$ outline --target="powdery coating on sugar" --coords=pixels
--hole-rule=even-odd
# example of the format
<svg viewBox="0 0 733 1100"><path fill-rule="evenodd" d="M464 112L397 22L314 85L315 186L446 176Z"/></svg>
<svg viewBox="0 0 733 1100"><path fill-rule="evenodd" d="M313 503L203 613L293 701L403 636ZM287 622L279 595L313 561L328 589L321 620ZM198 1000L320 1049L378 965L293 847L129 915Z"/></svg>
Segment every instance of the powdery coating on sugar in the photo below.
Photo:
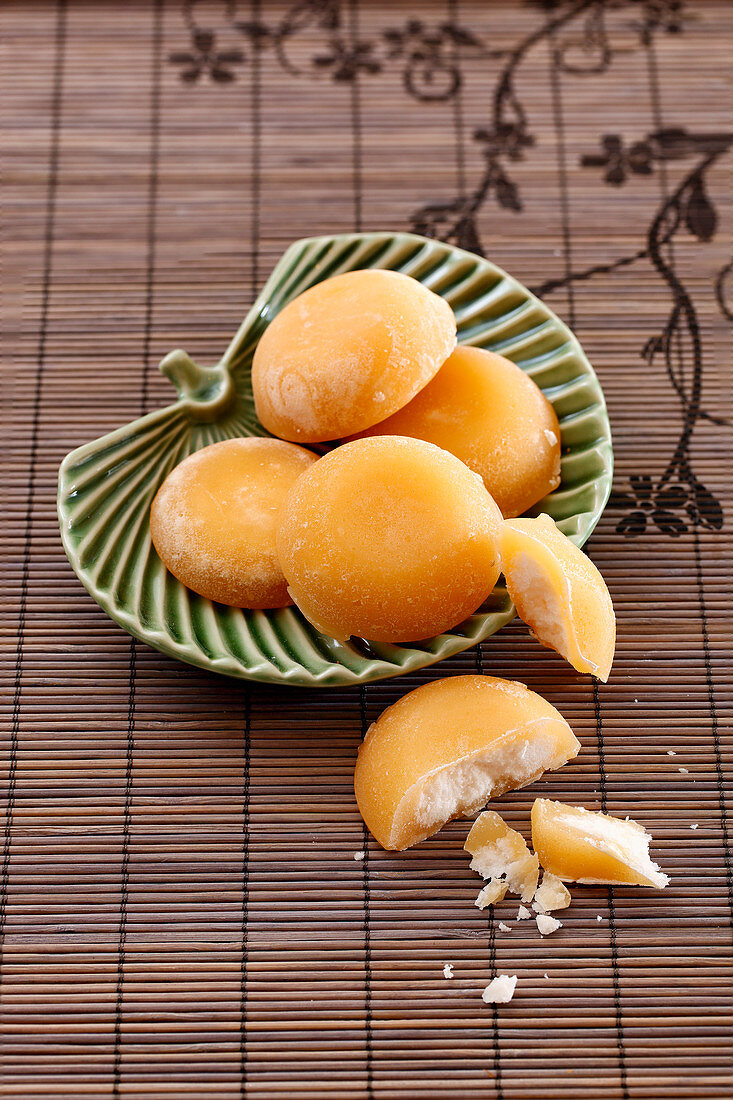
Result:
<svg viewBox="0 0 733 1100"><path fill-rule="evenodd" d="M169 474L152 503L150 519L151 536L158 554L170 572L191 589L204 597L233 606L252 608L282 607L290 603L275 549L275 529L281 501L304 470L316 460L316 456L292 444L265 438L229 439L194 452Z"/></svg>
<svg viewBox="0 0 733 1100"><path fill-rule="evenodd" d="M371 269L344 273L317 284L286 305L264 333L255 352L252 369L253 391L258 418L269 431L286 439L305 443L340 438L355 433L403 407L435 374L456 345L456 319L447 303L414 279L397 272Z"/></svg>
<svg viewBox="0 0 733 1100"><path fill-rule="evenodd" d="M416 437L435 443L458 457L480 476L505 517L520 515L560 485L560 429L555 411L540 389L524 371L504 357L480 348L457 347L434 378L403 409L359 434L366 436L392 434Z"/></svg>
<svg viewBox="0 0 733 1100"><path fill-rule="evenodd" d="M501 515L478 477L453 456L427 442L397 437L381 437L348 443L324 456L297 482L282 508L277 539L279 557L293 598L307 618L322 631L340 640L353 635L377 641L400 642L419 640L449 630L475 611L489 595L500 573L496 546Z"/></svg>

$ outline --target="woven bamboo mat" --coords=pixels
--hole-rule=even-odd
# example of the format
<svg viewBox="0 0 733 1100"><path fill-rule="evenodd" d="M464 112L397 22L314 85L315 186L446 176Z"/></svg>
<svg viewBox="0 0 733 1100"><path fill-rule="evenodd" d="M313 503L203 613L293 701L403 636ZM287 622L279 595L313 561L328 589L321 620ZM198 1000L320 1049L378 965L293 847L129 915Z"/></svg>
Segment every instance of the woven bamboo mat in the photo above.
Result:
<svg viewBox="0 0 733 1100"><path fill-rule="evenodd" d="M11 1097L275 1098L594 1098L728 1097L733 1094L733 883L730 848L731 518L733 511L731 404L733 169L733 6L723 0L563 0L539 3L461 2L130 3L17 1L2 6L6 188L5 327L8 338L3 525L4 819L0 915L3 1096ZM88 598L63 558L53 504L58 463L66 451L172 398L155 364L174 345L207 362L217 359L276 259L293 239L325 232L412 228L482 251L535 289L576 329L606 389L616 445L615 495L589 547L616 600L620 639L611 683L598 688L536 644L519 624L436 669L359 690L280 690L219 680L132 643ZM584 745L575 764L500 803L510 822L526 831L532 798L544 794L639 819L654 832L654 856L674 878L667 892L578 887L561 931L544 941L507 901L494 917L473 907L478 884L462 851L465 822L398 858L368 841L355 808L350 776L364 726L405 691L431 678L479 669L524 681L560 707ZM494 972L519 974L515 1001L496 1012L479 995Z"/></svg>

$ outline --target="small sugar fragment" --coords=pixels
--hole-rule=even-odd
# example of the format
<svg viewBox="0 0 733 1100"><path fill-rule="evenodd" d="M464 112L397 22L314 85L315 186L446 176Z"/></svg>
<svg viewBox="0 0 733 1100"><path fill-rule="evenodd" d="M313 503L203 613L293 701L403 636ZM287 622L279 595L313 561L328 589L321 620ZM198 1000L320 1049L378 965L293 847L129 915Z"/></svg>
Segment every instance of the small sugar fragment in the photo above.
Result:
<svg viewBox="0 0 733 1100"><path fill-rule="evenodd" d="M542 914L536 915L536 923L538 929L542 936L550 935L562 927L562 923L558 920L548 915Z"/></svg>
<svg viewBox="0 0 733 1100"><path fill-rule="evenodd" d="M667 755L670 756L675 756L676 754L676 752L675 751L670 749L671 750L667 750Z"/></svg>
<svg viewBox="0 0 733 1100"><path fill-rule="evenodd" d="M536 913L543 913L565 908L569 906L571 899L571 895L559 877L545 870L542 883L536 892L532 907Z"/></svg>
<svg viewBox="0 0 733 1100"><path fill-rule="evenodd" d="M355 861L360 861L364 860L365 856L365 850L361 850L354 853L353 857Z"/></svg>
<svg viewBox="0 0 733 1100"><path fill-rule="evenodd" d="M684 767L681 767L677 770L682 774L689 774L688 769Z"/></svg>
<svg viewBox="0 0 733 1100"><path fill-rule="evenodd" d="M598 915L597 914L596 919L598 923L602 923L603 919L604 918L600 915Z"/></svg>
<svg viewBox="0 0 733 1100"><path fill-rule="evenodd" d="M454 968L454 964L450 963L445 963L443 969L443 975L445 979L451 979L454 977L453 972Z"/></svg>
<svg viewBox="0 0 733 1100"><path fill-rule="evenodd" d="M499 878L492 878L482 889L479 893L474 903L479 909L484 909L502 900L507 892L508 884L506 880Z"/></svg>
<svg viewBox="0 0 733 1100"><path fill-rule="evenodd" d="M531 918L532 914L524 905L520 905L518 910L517 919L519 920L523 920Z"/></svg>
<svg viewBox="0 0 733 1100"><path fill-rule="evenodd" d="M501 932L505 933L509 933L512 931L511 927L504 923L505 922L500 922L498 927Z"/></svg>
<svg viewBox="0 0 733 1100"><path fill-rule="evenodd" d="M694 823L690 825L690 829L693 830L697 830L699 826L698 823Z"/></svg>
<svg viewBox="0 0 733 1100"><path fill-rule="evenodd" d="M543 974L544 979L549 980L549 975L546 973Z"/></svg>
<svg viewBox="0 0 733 1100"><path fill-rule="evenodd" d="M482 994L482 1000L488 1004L499 1004L508 1003L513 997L517 982L517 976L501 974L494 978L484 990Z"/></svg>

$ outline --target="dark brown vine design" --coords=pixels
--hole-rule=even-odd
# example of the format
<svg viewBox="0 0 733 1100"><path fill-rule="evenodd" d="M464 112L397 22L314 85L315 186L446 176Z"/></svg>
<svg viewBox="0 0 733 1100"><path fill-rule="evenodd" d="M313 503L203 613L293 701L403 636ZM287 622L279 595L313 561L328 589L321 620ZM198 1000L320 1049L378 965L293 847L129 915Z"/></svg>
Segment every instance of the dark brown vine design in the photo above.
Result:
<svg viewBox="0 0 733 1100"><path fill-rule="evenodd" d="M294 76L352 82L358 75L375 76L396 60L401 66L405 91L420 102L445 101L455 97L461 88L460 59L469 55L502 61L493 94L490 125L474 130L473 138L481 147L486 166L472 191L447 201L424 205L411 216L413 230L484 255L476 218L490 199L508 211L522 211L521 191L511 172L511 163L523 160L535 142L526 111L516 91L515 76L532 49L543 40L551 43L555 66L563 73L584 76L605 72L623 48L614 44L608 25L610 13L622 13L640 48L649 45L657 34L680 34L691 17L682 0L528 0L546 13L546 19L509 50L494 50L467 28L451 21L429 26L419 19L410 19L401 27L387 28L371 39L354 39L346 31L342 0L299 0L275 23L240 18L237 0L225 0L220 6L222 27L246 41L248 53L238 46L220 47L216 29L199 21L200 0L183 0L183 15L191 37L190 49L169 54L183 82L194 83L205 77L218 84L230 83L254 51L272 50L283 70ZM691 168L653 216L644 247L629 255L548 281L533 289L540 295L648 259L669 289L673 304L661 331L646 343L640 354L650 366L660 358L680 403L682 426L671 460L656 481L648 474L631 475L627 491L613 492L609 505L624 512L616 530L628 538L642 534L652 525L672 538L683 534L691 525L719 531L723 523L722 506L691 469L690 442L698 420L727 423L702 409L703 356L698 319L693 300L667 258L667 250L677 233L687 233L703 244L717 232L717 213L708 193L708 170L733 146L733 134L696 134L673 128L656 131L627 146L619 134L604 135L599 152L583 156L582 166L603 169L605 183L618 188L636 176L651 174L661 163L696 158ZM733 259L719 271L714 288L722 314L733 322Z"/></svg>
<svg viewBox="0 0 733 1100"><path fill-rule="evenodd" d="M454 22L445 22L429 27L420 19L409 19L403 26L383 29L376 38L353 40L346 28L342 0L301 0L291 6L278 22L271 23L239 17L239 4L234 0L221 3L221 22L227 32L243 38L251 51L272 50L282 68L292 76L315 78L325 76L336 82L352 82L357 75L378 75L390 63L397 61L402 67L403 84L408 94L420 101L444 101L453 97L461 85L461 75L456 52L486 58L503 56L503 51L491 50L472 32ZM236 79L238 67L246 63L248 56L239 46L221 48L216 29L199 21L200 3L196 0L184 0L183 15L190 34L190 49L169 53L169 61L179 68L180 80L192 84L205 77L216 83L230 83Z"/></svg>

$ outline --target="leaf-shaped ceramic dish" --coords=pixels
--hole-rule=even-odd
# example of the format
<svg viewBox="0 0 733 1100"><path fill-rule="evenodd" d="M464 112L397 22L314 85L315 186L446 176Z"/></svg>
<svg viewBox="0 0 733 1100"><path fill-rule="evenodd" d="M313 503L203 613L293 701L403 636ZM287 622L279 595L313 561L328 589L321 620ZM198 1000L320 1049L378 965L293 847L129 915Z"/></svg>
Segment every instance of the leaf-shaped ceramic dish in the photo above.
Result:
<svg viewBox="0 0 733 1100"><path fill-rule="evenodd" d="M317 686L345 685L398 675L436 662L488 638L515 615L504 588L498 586L485 606L452 631L423 642L401 646L360 642L341 644L315 630L294 607L267 612L239 610L210 602L188 590L165 569L151 544L148 518L151 501L168 472L189 453L225 437L267 434L255 417L250 381L252 353L267 324L289 300L315 283L343 271L371 267L396 269L416 278L448 300L457 317L459 342L486 347L509 356L531 375L552 401L562 426L562 485L535 508L552 514L564 532L581 546L591 533L609 496L612 466L610 429L601 387L575 336L551 311L508 274L482 258L440 242L406 234L374 233L309 239L295 243L283 256L218 366L200 369L183 351L172 352L160 365L178 390L178 400L68 454L60 468L58 504L63 545L75 571L96 602L124 629L156 649L202 668L232 676L275 683Z"/></svg>

